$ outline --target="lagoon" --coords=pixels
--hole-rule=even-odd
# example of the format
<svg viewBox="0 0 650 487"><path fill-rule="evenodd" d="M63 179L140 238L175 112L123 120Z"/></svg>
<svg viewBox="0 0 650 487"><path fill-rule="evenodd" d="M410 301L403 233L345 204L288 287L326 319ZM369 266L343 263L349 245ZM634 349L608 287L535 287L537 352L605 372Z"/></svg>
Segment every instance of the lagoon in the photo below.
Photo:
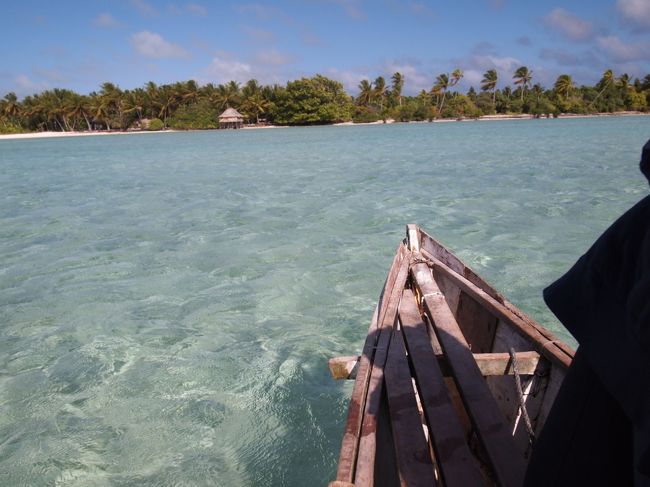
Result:
<svg viewBox="0 0 650 487"><path fill-rule="evenodd" d="M222 131L0 141L0 484L124 486L159 485L325 485L334 475L351 386L330 379L326 359L359 351L377 298L406 223L417 223L450 248L519 307L566 340L574 343L542 303L541 291L571 265L617 216L649 192L638 166L641 147L650 135L649 116L604 118L298 128L254 131Z"/></svg>

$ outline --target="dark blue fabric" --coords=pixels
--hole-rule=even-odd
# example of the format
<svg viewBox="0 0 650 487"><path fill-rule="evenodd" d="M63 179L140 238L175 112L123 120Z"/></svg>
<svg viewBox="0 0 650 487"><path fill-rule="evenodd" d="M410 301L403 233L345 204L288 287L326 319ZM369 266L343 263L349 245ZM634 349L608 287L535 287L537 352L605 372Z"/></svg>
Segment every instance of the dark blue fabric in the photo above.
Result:
<svg viewBox="0 0 650 487"><path fill-rule="evenodd" d="M548 306L576 339L586 362L606 391L620 407L633 429L635 485L650 485L650 195L631 208L610 227L564 276L544 290L544 298ZM650 181L650 140L642 150L641 170ZM594 448L618 448L618 445L599 445ZM554 409L554 414L564 414L560 411Z"/></svg>

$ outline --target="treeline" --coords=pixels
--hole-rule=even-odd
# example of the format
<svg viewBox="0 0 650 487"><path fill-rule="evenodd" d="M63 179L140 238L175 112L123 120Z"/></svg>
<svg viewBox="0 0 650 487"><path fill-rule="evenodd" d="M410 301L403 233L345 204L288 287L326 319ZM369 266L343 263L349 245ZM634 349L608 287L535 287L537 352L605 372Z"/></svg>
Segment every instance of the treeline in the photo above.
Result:
<svg viewBox="0 0 650 487"><path fill-rule="evenodd" d="M595 86L576 86L570 74L560 75L551 89L533 82L533 72L523 65L512 75L512 85L498 90L499 79L496 70L485 71L478 91L473 87L463 94L453 89L464 78L461 70L440 74L429 91L423 90L416 96L403 96L404 76L397 71L388 81L380 75L374 81L364 80L359 84L359 94L355 97L348 96L341 83L320 75L289 82L285 85L261 85L254 79L242 85L233 81L225 84L200 86L193 80L158 86L151 81L141 88L123 90L111 82L104 83L99 91L85 96L66 89L46 90L19 100L14 93L7 94L0 102L0 132L124 130L142 128L156 131L163 128L184 129L205 129L218 128L218 117L228 106L237 109L249 124L311 125L349 121L368 122L390 119L401 121L421 121L439 118L469 118L497 114L529 114L539 116L555 116L561 113L582 114L625 111L648 111L650 104L650 75L632 80L626 73L618 76L608 69Z"/></svg>

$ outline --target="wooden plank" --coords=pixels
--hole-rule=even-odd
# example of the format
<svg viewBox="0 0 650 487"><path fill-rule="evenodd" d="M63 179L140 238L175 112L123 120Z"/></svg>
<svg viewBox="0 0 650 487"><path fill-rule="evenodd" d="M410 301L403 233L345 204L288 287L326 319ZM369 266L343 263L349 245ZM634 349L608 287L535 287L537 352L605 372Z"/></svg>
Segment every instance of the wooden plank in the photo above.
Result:
<svg viewBox="0 0 650 487"><path fill-rule="evenodd" d="M425 232L420 230L421 238L421 251L423 254L427 253L441 261L456 273L466 278L492 297L499 302L503 302L503 297L490 285L470 268L460 259L432 237Z"/></svg>
<svg viewBox="0 0 650 487"><path fill-rule="evenodd" d="M573 351L550 332L538 325L534 326L532 320L525 320L504 304L496 300L476 285L454 271L439 260L429 254L424 255L433 262L436 271L442 272L448 277L454 280L462 290L474 298L495 316L509 325L517 332L530 339L531 344L538 352L565 369L569 367L573 357Z"/></svg>
<svg viewBox="0 0 650 487"><path fill-rule="evenodd" d="M392 293L396 278L405 254L405 247L400 244L394 258L388 275L381 293L379 301L374 313L363 348L348 409L348 415L342 441L337 472L337 480L344 482L353 482L354 478L365 405L371 375L372 363L375 353L375 349L380 333L381 324L380 315L383 316L388 305L389 297Z"/></svg>
<svg viewBox="0 0 650 487"><path fill-rule="evenodd" d="M412 269L413 277L423 296L425 310L433 321L435 330L452 371L467 410L480 441L484 446L498 483L504 486L518 486L522 484L525 465L522 453L517 450L504 418L492 396L461 331L432 276L430 269L426 264L417 264Z"/></svg>
<svg viewBox="0 0 650 487"><path fill-rule="evenodd" d="M436 357L430 345L427 328L419 312L413 293L409 290L405 290L401 301L399 314L408 352L412 363L424 412L431 435L431 440L440 472L446 486L464 486L483 485L483 479L466 441L464 431L457 416Z"/></svg>
<svg viewBox="0 0 650 487"><path fill-rule="evenodd" d="M400 484L399 474L390 416L388 409L388 402L384 388L382 395L377 422L376 443L376 452L374 470L374 487L394 487Z"/></svg>
<svg viewBox="0 0 650 487"><path fill-rule="evenodd" d="M494 376L513 375L514 373L512 365L512 361L509 353L484 353L480 354L473 354L480 371L483 376ZM520 375L531 375L535 373L540 359L540 354L532 350L528 352L518 352L514 355L517 361L518 369Z"/></svg>
<svg viewBox="0 0 650 487"><path fill-rule="evenodd" d="M376 437L377 423L383 386L384 371L391 334L397 320L398 305L408 276L411 259L411 252L406 250L399 266L399 270L393 286L383 319L380 325L380 331L379 338L376 344L372 370L369 379L358 446L358 453L356 461L356 471L353 482L360 487L374 485L374 468L376 449Z"/></svg>
<svg viewBox="0 0 650 487"><path fill-rule="evenodd" d="M493 351L492 345L496 331L498 319L465 292L461 292L457 312L455 315L459 326L471 348L472 352L477 353L483 353Z"/></svg>
<svg viewBox="0 0 650 487"><path fill-rule="evenodd" d="M509 353L502 352L498 353L477 353L473 354L475 360L483 376L489 376L514 375L511 359ZM330 371L334 379L339 380L352 380L356 379L358 364L361 357L348 356L329 359ZM517 352L516 357L518 364L520 375L529 375L534 374L540 359L540 354L534 351L528 352ZM446 359L442 353L434 353L444 377L451 375Z"/></svg>
<svg viewBox="0 0 650 487"><path fill-rule="evenodd" d="M409 486L429 486L436 485L433 463L429 454L429 447L424 434L412 383L410 370L401 331L395 330L392 337L384 373L385 383L397 460L402 485Z"/></svg>
<svg viewBox="0 0 650 487"><path fill-rule="evenodd" d="M421 251L420 250L420 232L418 227L414 224L408 224L406 229L407 237L407 243L409 250L417 252Z"/></svg>

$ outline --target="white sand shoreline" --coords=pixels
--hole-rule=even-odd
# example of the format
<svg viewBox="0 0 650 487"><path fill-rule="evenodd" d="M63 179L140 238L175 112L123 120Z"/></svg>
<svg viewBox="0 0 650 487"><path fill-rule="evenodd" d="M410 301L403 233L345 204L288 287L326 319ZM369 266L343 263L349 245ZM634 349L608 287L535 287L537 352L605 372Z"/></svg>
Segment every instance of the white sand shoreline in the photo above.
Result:
<svg viewBox="0 0 650 487"><path fill-rule="evenodd" d="M188 132L203 132L207 130L176 130L169 129L160 131L142 131L138 130L128 131L116 131L104 132L100 131L86 132L70 131L72 132L56 132L52 131L10 134L0 134L0 140L76 137L121 135L133 135ZM505 115L488 115L477 118L449 119L437 119L430 122L426 121L398 122L391 119L385 121L367 122L358 123L350 122L345 122L330 125L339 127L344 126L354 126L377 125L400 123L437 123L470 122L474 121L483 122L511 120L528 120L535 119L535 116L527 114L517 115L503 114ZM636 112L619 112L617 113L579 114L560 114L557 118L563 119L570 118L590 118L644 116L650 116L650 113ZM253 126L243 127L243 130L259 130L285 128L291 128L290 126L270 125L263 126ZM543 120L547 117L541 117Z"/></svg>

